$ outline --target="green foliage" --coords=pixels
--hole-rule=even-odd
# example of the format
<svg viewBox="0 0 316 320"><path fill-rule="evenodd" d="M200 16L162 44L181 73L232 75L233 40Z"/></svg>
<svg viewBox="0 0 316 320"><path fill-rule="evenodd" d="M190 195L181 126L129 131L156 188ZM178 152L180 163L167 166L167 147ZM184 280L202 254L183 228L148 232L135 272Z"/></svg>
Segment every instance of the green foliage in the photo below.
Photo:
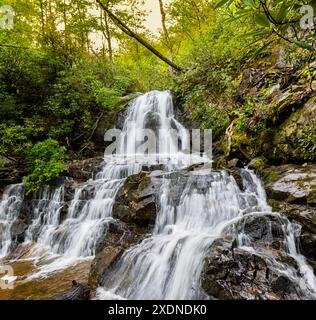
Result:
<svg viewBox="0 0 316 320"><path fill-rule="evenodd" d="M304 37L299 38L298 33L300 29L300 21L305 15L299 12L302 6L307 4L306 1L290 0L247 0L243 1L237 0L228 1L224 0L218 3L216 7L219 8L226 6L226 10L230 11L230 16L234 16L229 21L241 19L251 18L255 24L257 30L251 31L248 35L254 36L256 34L260 39L267 38L274 34L278 38L286 41L311 52L315 52L315 33L314 31L307 33ZM311 1L309 4L315 8L315 2ZM288 31L290 30L294 31L291 33Z"/></svg>
<svg viewBox="0 0 316 320"><path fill-rule="evenodd" d="M106 88L102 86L101 87L95 90L97 104L101 106L105 109L112 109L116 106L117 106L121 99L122 93L121 91L115 88Z"/></svg>
<svg viewBox="0 0 316 320"><path fill-rule="evenodd" d="M299 140L299 144L300 152L302 152L303 156L303 158L307 161L312 161L316 159L316 132L315 127L314 125L310 125L305 128L303 132L303 137Z"/></svg>
<svg viewBox="0 0 316 320"><path fill-rule="evenodd" d="M52 139L48 139L34 145L30 150L27 155L28 160L30 160L32 164L32 168L30 173L25 177L25 185L28 193L37 191L42 185L48 183L53 179L57 177L69 167L65 164L66 158L66 148L59 145L58 141Z"/></svg>
<svg viewBox="0 0 316 320"><path fill-rule="evenodd" d="M249 122L254 113L254 106L250 104L249 104L242 108L239 113L239 117L237 121L236 128L237 132L238 132L242 133L247 131L248 128L249 130Z"/></svg>
<svg viewBox="0 0 316 320"><path fill-rule="evenodd" d="M19 157L24 156L26 151L31 147L31 143L29 137L30 132L23 126L5 123L1 123L0 126L0 133L1 137L0 144L0 155L13 159Z"/></svg>

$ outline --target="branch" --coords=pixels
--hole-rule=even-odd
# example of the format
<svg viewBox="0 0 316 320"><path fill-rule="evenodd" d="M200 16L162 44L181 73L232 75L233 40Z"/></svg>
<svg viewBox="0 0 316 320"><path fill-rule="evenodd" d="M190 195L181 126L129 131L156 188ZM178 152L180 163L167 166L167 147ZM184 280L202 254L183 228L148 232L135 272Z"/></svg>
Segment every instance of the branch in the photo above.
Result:
<svg viewBox="0 0 316 320"><path fill-rule="evenodd" d="M180 72L183 71L181 67L178 66L171 61L163 55L145 40L137 34L134 32L124 23L107 8L100 0L96 0L96 1L100 6L108 15L118 28L120 28L124 33L133 38L145 47L160 59L166 63L174 69Z"/></svg>
<svg viewBox="0 0 316 320"><path fill-rule="evenodd" d="M292 24L298 23L300 21L298 20L288 21L282 22L278 21L274 18L269 10L268 6L267 6L266 2L262 1L260 1L262 7L266 16L270 22L276 26Z"/></svg>

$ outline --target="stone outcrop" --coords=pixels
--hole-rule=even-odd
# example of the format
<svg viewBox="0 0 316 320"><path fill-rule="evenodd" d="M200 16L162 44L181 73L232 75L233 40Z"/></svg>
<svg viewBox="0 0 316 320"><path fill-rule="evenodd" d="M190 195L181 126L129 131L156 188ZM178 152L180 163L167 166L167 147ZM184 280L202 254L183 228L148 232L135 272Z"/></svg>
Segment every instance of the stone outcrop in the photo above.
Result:
<svg viewBox="0 0 316 320"><path fill-rule="evenodd" d="M282 164L294 162L302 164L307 161L316 161L316 152L314 146L316 142L316 124L315 120L316 112L316 101L315 92L311 88L311 83L303 76L308 70L296 70L286 67L275 67L269 70L253 68L245 72L236 94L236 101L241 107L231 115L231 122L222 141L225 157L229 160L236 158L249 161L258 156L265 156L271 163Z"/></svg>
<svg viewBox="0 0 316 320"><path fill-rule="evenodd" d="M70 177L77 180L86 181L93 178L97 172L98 173L100 171L102 162L103 162L103 158L101 157L96 157L98 158L93 158L76 162L71 163L69 164L68 175Z"/></svg>
<svg viewBox="0 0 316 320"><path fill-rule="evenodd" d="M210 248L208 256L205 260L201 278L201 283L202 287L207 294L216 299L231 300L254 300L252 299L263 300L300 299L302 293L296 283L282 272L289 268L295 273L299 274L298 266L295 260L287 254L284 245L284 236L282 226L282 217L271 215L253 215L243 219L224 233L227 234L222 239L216 240ZM237 247L237 235L241 230L251 244L251 250L246 246Z"/></svg>
<svg viewBox="0 0 316 320"><path fill-rule="evenodd" d="M283 165L285 166L269 167L263 171L263 176L269 200L274 210L282 213L291 221L301 226L300 239L300 248L303 255L306 256L312 266L316 269L316 187L316 165L296 166L298 165Z"/></svg>
<svg viewBox="0 0 316 320"><path fill-rule="evenodd" d="M124 185L117 194L115 203L113 209L113 217L127 223L135 223L139 225L147 226L155 222L156 214L156 197L161 184L161 178L156 177L152 174L141 172L140 174L128 177Z"/></svg>

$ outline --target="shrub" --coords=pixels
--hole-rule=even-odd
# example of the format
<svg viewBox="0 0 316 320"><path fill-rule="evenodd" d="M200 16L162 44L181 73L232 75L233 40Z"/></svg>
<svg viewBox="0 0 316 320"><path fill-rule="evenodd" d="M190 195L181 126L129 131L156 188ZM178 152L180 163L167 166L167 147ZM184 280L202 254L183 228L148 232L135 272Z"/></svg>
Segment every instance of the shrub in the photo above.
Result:
<svg viewBox="0 0 316 320"><path fill-rule="evenodd" d="M48 183L58 176L63 172L68 169L68 167L65 162L66 160L66 148L59 145L58 141L51 139L46 140L38 143L33 146L28 153L27 157L32 163L32 168L30 173L25 178L25 185L28 193L37 191L43 184Z"/></svg>

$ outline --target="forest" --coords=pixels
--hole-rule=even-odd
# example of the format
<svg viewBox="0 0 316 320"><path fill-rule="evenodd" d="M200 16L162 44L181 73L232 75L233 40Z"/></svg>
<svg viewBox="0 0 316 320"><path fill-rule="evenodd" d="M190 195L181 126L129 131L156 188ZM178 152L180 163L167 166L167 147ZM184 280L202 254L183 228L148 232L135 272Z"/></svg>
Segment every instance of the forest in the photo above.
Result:
<svg viewBox="0 0 316 320"><path fill-rule="evenodd" d="M235 112L241 113L239 128L247 127L247 115L253 111L251 98L241 104L234 96L241 74L251 66L267 64L276 58L282 47L285 63L299 69L306 67L306 81L313 81L313 67L309 68L314 58L314 34L307 29L301 30L298 21L309 12L299 13L304 1L208 1L204 0L159 2L162 15L161 27L155 35L145 26L146 14L142 8L142 1L18 1L1 1L14 8L14 28L10 30L0 30L1 70L0 76L1 84L1 162L18 162L28 160L36 165L28 179L33 187L31 181L48 181L64 170L66 157L71 160L87 158L95 153L91 136L95 124L101 114L119 110L121 98L135 92L145 92L155 89L172 89L182 100L188 119L193 122L197 119L202 127L212 128L216 138L221 137L229 124L231 115ZM172 67L154 54L121 27L118 20L176 66ZM307 145L316 139L314 134L310 132ZM303 22L308 27L308 16ZM47 156L51 160L47 166ZM294 32L288 33L290 27Z"/></svg>
<svg viewBox="0 0 316 320"><path fill-rule="evenodd" d="M149 181L157 170L131 167L123 187L112 180L124 177L112 175L108 186L111 168L100 164L105 150L104 133L122 122L122 128L137 111L126 113L133 106L143 110L139 97L154 99L159 107L164 98L157 92L170 92L176 110L175 117L187 128L212 130L215 175L209 181L220 179L224 193L240 187L236 195L228 194L227 198L240 199L233 209L223 200L215 212L231 222L234 209L244 213L273 210L263 217L245 216L228 232L237 232L243 223L243 234L254 241L257 250L278 250L276 261L286 265L286 276L276 267L271 267L272 277L269 284L249 285L249 289L227 288L226 279L213 278L228 266L214 261L203 268L203 294L190 296L177 279L167 288L141 295L143 288L125 279L131 288L128 295L122 288L114 294L130 298L184 299L204 297L204 293L219 299L291 299L316 298L316 252L315 248L316 162L316 41L314 13L316 0L48 0L0 0L0 190L4 192L0 214L0 257L16 253L19 245L32 242L50 247L54 253L70 257L101 256L89 266L89 283L91 290L114 286L115 276L110 281L105 271L99 276L100 260L106 265L105 270L117 260L129 248L143 242L147 230L158 232L160 221L154 219L162 205L143 203ZM110 197L104 190L116 190L112 213L124 226L117 226L111 241L124 229L137 236L120 244L120 249L111 243L111 250L99 239L88 242L77 252L71 244L91 238L72 239L70 235L62 233L79 212L90 219L93 210L99 213L97 234L105 233L104 217L107 207L95 206L92 200ZM285 225L300 224L302 231L300 235L301 246L297 253L289 243L284 250L279 223ZM178 181L162 188L171 197L185 198L187 180L179 174ZM23 284L13 298L52 298L48 295L33 296L32 286ZM190 203L216 201L218 197L198 199L199 183L189 180L198 190L187 195ZM22 210L10 207L21 190L5 189L12 184L23 188ZM228 238L214 249L224 262L225 248L231 245ZM304 275L310 279L306 287L294 290L293 283ZM262 179L268 199L263 198L253 171ZM60 187L59 181L65 177L74 179L74 185L67 191L69 180ZM73 234L83 232L84 226L71 225ZM216 176L221 169L234 178L234 188L225 174ZM186 212L186 208L179 199L177 211ZM115 265L118 274L126 275L127 270ZM171 190L177 185L182 190L176 197ZM259 262L258 271L264 273L262 265L276 262ZM143 264L140 268L144 275L151 265ZM247 192L254 192L256 200L247 199ZM88 202L87 208L74 202L78 200ZM271 231L262 231L266 222L272 227ZM57 199L62 205L56 209L52 204ZM10 293L0 293L0 299L10 297ZM99 290L96 296L103 298L109 297ZM152 181L153 189L158 190L164 182L157 185ZM254 234L253 227L262 232L260 237ZM239 267L246 275L248 265ZM58 223L52 217L53 211L58 215ZM101 189L96 189L101 180L105 183ZM176 124L173 115L166 120ZM251 282L248 278L241 281L247 285ZM300 251L304 256L304 273ZM190 212L201 212L194 206ZM50 202L41 205L40 199ZM7 218L12 210L14 218ZM64 284L58 290L68 289ZM202 225L208 224L201 217ZM58 227L64 223L64 229Z"/></svg>

